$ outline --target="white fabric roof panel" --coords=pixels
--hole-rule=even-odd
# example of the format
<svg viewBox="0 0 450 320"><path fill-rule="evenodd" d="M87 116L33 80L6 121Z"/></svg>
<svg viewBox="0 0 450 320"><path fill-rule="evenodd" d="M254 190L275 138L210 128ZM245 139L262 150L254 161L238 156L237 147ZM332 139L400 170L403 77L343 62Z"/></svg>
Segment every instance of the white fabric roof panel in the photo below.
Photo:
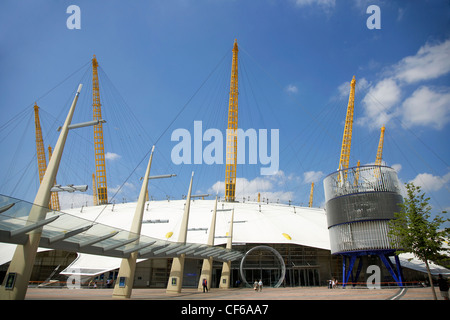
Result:
<svg viewBox="0 0 450 320"><path fill-rule="evenodd" d="M259 204L254 202L238 203L218 202L216 222L215 239L214 245L226 244L232 208L234 211L233 243L287 243L315 247L330 250L328 233L324 209L297 207L282 205L261 203L261 213L259 209ZM151 201L145 208L141 233L154 238L166 239L166 235L172 233L168 240L175 242L178 238L180 225L184 209L185 200L173 200L169 201ZM126 203L106 206L88 207L82 209L65 210L69 213L89 220L94 219L100 223L116 227L119 225L125 229L129 228L134 214L135 203ZM215 200L196 200L191 202L188 227L187 242L206 244ZM78 259L62 273L68 274L77 273L84 275L94 275L118 268L121 260L117 258L95 256L87 254L80 254ZM290 240L282 234L289 235ZM220 211L224 209L229 211Z"/></svg>
<svg viewBox="0 0 450 320"><path fill-rule="evenodd" d="M215 245L224 244L227 239L223 237L228 233L231 216L231 211L219 211L223 209L234 209L233 243L290 243L330 250L326 216L323 209L299 207L292 206L272 204L261 204L261 213L257 202L237 203L219 202L216 222ZM142 235L165 240L168 233L173 232L170 241L177 241L184 208L185 200L173 200L169 201L151 201L144 213L142 229ZM70 214L89 220L94 219L99 223L128 230L134 214L135 203L127 203L125 204L116 204L113 210L112 205L83 208L83 213L80 208L64 211ZM189 218L187 242L206 244L214 206L214 200L196 200L191 202ZM286 238L283 233L290 235L291 241Z"/></svg>

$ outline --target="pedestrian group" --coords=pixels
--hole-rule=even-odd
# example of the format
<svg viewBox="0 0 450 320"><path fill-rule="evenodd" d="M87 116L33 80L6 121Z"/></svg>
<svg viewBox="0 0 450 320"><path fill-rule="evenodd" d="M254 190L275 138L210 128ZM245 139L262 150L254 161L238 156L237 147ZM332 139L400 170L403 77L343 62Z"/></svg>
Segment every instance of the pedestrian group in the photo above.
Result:
<svg viewBox="0 0 450 320"><path fill-rule="evenodd" d="M253 287L255 291L259 291L262 292L263 284L262 280L260 278L259 283L256 279L253 286Z"/></svg>

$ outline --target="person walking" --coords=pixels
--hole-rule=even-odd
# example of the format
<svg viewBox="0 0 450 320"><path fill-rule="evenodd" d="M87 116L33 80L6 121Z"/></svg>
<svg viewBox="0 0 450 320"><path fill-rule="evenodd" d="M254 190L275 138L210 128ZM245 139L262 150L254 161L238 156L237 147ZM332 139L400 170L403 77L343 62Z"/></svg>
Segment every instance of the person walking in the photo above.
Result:
<svg viewBox="0 0 450 320"><path fill-rule="evenodd" d="M208 292L207 283L206 277L205 280L204 278L202 283L203 287L203 292L205 292L203 293Z"/></svg>
<svg viewBox="0 0 450 320"><path fill-rule="evenodd" d="M449 300L449 286L447 280L443 278L442 274L439 274L438 279L438 283L441 295L444 299L445 300Z"/></svg>
<svg viewBox="0 0 450 320"><path fill-rule="evenodd" d="M256 279L253 285L254 290L257 291L258 291L258 282Z"/></svg>
<svg viewBox="0 0 450 320"><path fill-rule="evenodd" d="M258 283L258 287L260 292L262 292L263 284L262 280L260 279Z"/></svg>

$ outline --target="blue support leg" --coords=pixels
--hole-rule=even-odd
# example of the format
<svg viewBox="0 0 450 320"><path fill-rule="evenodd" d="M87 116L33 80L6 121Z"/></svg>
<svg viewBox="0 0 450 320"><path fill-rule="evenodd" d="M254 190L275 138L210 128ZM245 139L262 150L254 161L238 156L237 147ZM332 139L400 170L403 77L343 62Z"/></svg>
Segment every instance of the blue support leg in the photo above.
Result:
<svg viewBox="0 0 450 320"><path fill-rule="evenodd" d="M358 280L362 267L363 263L361 255L359 258L359 261L356 275L355 280L355 282L358 282ZM356 284L352 285L355 286L355 285Z"/></svg>
<svg viewBox="0 0 450 320"><path fill-rule="evenodd" d="M393 266L388 257L386 257L386 255L382 253L379 254L379 256L394 279L397 284L397 285L402 286L402 282L400 276L396 274L395 270L394 270Z"/></svg>
<svg viewBox="0 0 450 320"><path fill-rule="evenodd" d="M397 269L397 273L399 278L399 286L403 286L403 279L404 279L401 265L399 259L398 255L395 255L395 260Z"/></svg>
<svg viewBox="0 0 450 320"><path fill-rule="evenodd" d="M345 283L346 270L346 266L347 256L343 255L342 256L343 260L342 277L343 280L342 287L345 288L346 282Z"/></svg>
<svg viewBox="0 0 450 320"><path fill-rule="evenodd" d="M356 259L356 255L351 255L350 258L350 260L347 272L345 273L345 266L344 269L344 275L343 284L343 288L345 288L345 287L348 282L348 280L352 271L354 264L354 263Z"/></svg>

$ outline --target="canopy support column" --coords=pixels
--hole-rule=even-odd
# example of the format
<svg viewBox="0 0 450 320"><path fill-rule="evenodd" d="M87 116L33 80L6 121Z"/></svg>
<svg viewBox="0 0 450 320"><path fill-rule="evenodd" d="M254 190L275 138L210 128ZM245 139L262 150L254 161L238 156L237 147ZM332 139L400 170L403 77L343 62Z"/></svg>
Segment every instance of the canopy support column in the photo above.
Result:
<svg viewBox="0 0 450 320"><path fill-rule="evenodd" d="M222 273L220 280L219 288L224 289L229 289L230 287L231 262L231 260L227 260L229 261L223 262ZM234 220L234 210L233 208L230 223L229 233L227 241L226 249L231 249L232 247L233 226Z"/></svg>
<svg viewBox="0 0 450 320"><path fill-rule="evenodd" d="M166 290L167 293L180 293L182 287L184 267L184 263L186 254L183 253L178 257L173 258L171 270ZM194 171L192 174L189 188L184 212L183 217L181 222L180 231L178 242L185 244L187 237L187 231L189 216L190 204L191 198L192 186Z"/></svg>
<svg viewBox="0 0 450 320"><path fill-rule="evenodd" d="M136 262L138 254L138 250L137 250L130 253L130 257L122 259L119 271L118 278L115 285L113 293L113 298L121 298L126 299L130 298L134 281L134 278L136 266ZM154 149L155 147L153 146L146 171L141 188L130 232L134 235L140 236L144 209L147 191L150 172ZM135 241L139 242L139 238Z"/></svg>
<svg viewBox="0 0 450 320"><path fill-rule="evenodd" d="M206 280L206 289L209 290L210 288L211 281L212 277L212 273L213 257L209 257L209 258L203 260L203 263L198 285L198 291L202 291L203 289L203 281ZM207 244L211 246L214 246L215 227L216 222L217 204L217 195L216 197L215 204L211 221L209 232L208 240Z"/></svg>
<svg viewBox="0 0 450 320"><path fill-rule="evenodd" d="M26 294L42 232L43 226L29 231L28 238L25 244L17 246L5 278L5 284L0 289L0 300L24 300ZM72 119L77 101L82 87L81 83L78 88L75 96L56 144L55 149L40 185L28 217L27 225L38 223L46 218L51 194L50 190L54 183L57 173Z"/></svg>

